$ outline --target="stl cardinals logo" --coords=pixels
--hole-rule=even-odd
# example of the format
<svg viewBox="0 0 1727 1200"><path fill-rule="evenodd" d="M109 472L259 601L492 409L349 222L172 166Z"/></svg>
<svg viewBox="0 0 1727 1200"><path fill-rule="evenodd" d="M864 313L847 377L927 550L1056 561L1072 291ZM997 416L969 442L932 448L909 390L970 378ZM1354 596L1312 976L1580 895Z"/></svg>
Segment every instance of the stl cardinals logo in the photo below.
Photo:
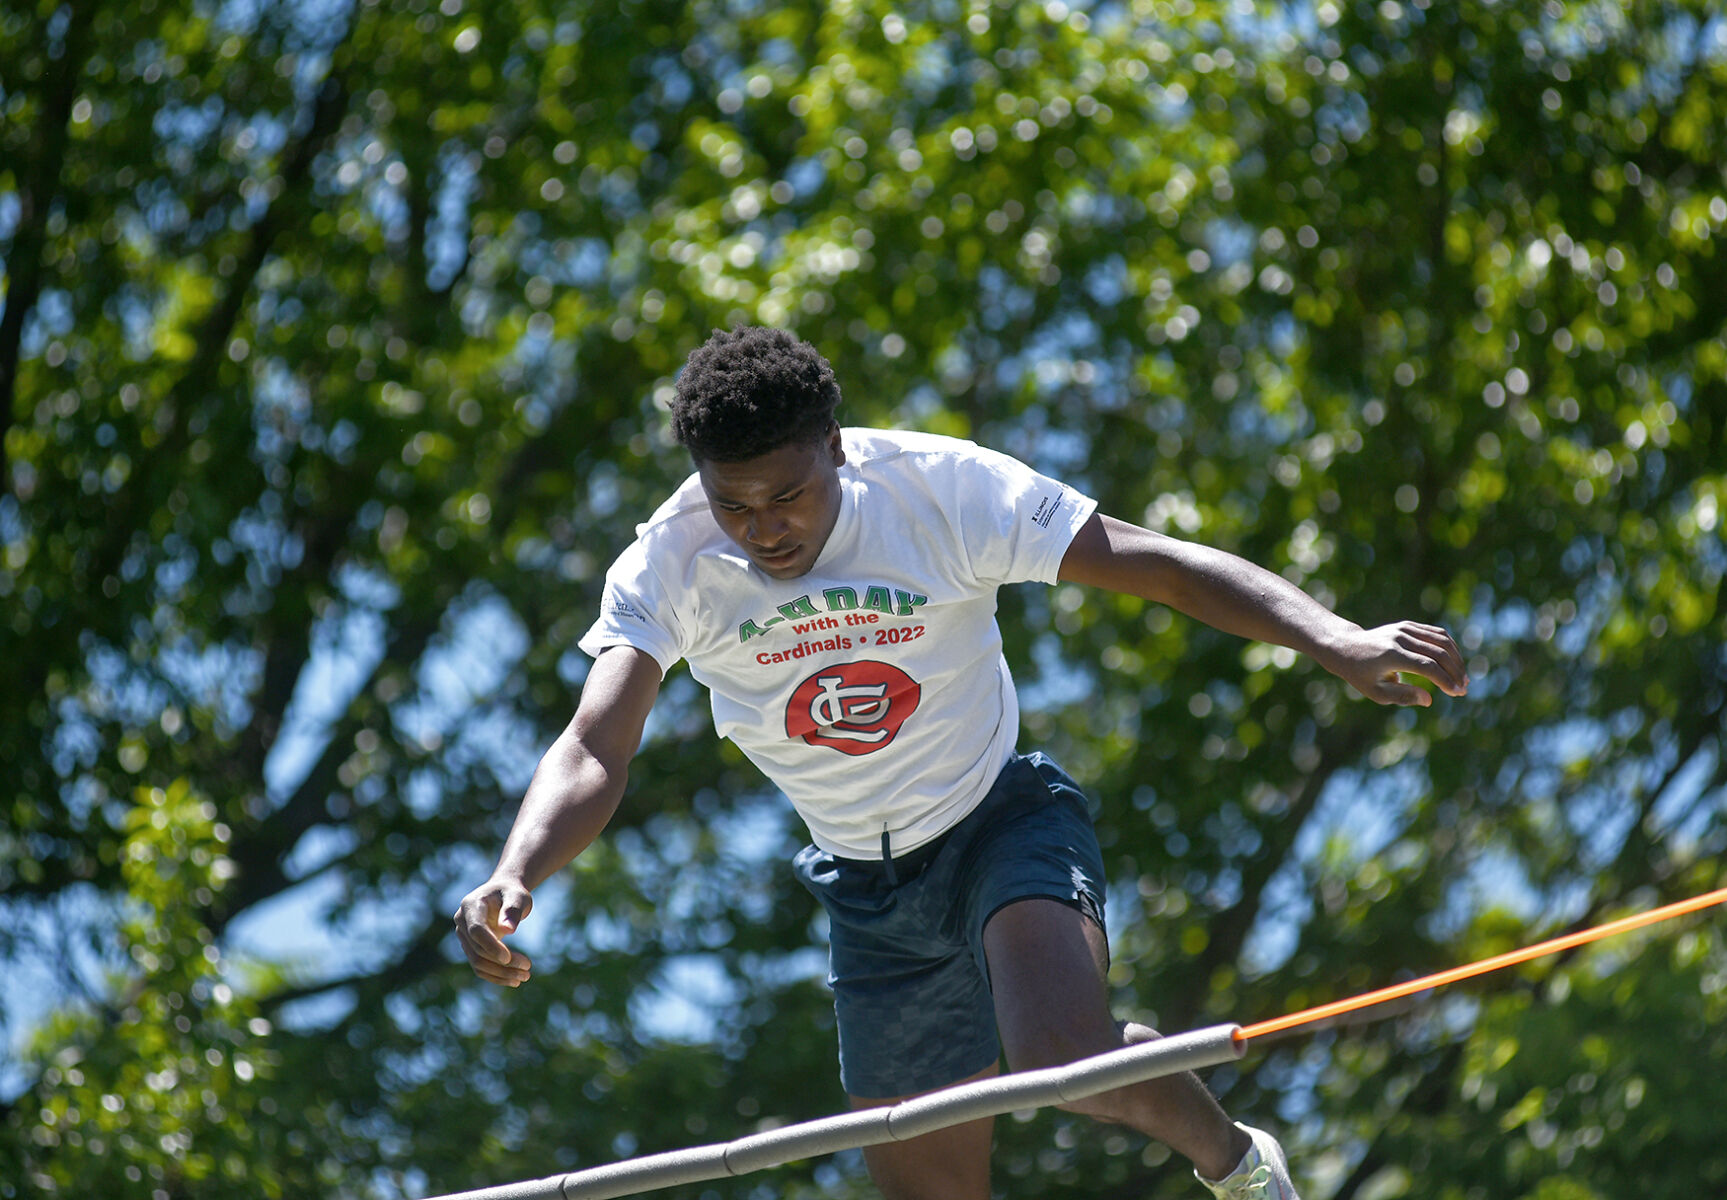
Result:
<svg viewBox="0 0 1727 1200"><path fill-rule="evenodd" d="M808 744L826 746L851 755L866 755L887 746L918 706L922 688L902 670L884 662L868 660L825 667L805 679L792 693L786 712L787 736L801 736Z"/></svg>

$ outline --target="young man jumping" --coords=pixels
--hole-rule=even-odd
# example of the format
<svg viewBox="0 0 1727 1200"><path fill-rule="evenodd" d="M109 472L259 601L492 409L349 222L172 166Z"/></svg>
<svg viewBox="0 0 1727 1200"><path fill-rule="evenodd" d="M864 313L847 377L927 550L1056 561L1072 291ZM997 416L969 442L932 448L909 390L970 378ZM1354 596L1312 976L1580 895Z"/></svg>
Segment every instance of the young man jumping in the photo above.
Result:
<svg viewBox="0 0 1727 1200"><path fill-rule="evenodd" d="M463 949L479 977L512 987L528 980L532 964L503 943L532 909L531 890L587 848L614 813L664 673L681 658L710 693L715 724L787 795L810 831L794 870L828 912L842 1082L855 1107L879 1105L997 1072L1002 1055L1014 1071L1053 1066L1121 1047L1124 1035L1106 1006L1103 867L1083 795L1045 755L1017 753L1018 707L995 616L998 587L1024 581L1084 583L1164 604L1224 631L1297 649L1380 704L1429 705L1430 693L1397 677L1411 672L1458 696L1468 687L1460 652L1444 629L1406 621L1366 630L1334 614L1281 577L1229 554L1176 540L1096 512L1096 503L1009 457L949 437L838 426L839 385L819 352L780 330L719 331L691 356L678 382L671 427L696 468L609 569L599 617L580 644L595 659L573 720L540 762L492 877L464 898L454 920ZM1281 1147L1269 1134L1232 1122L1192 1074L1133 1085L1068 1107L1142 1132L1187 1157L1210 1192L1227 1200L1297 1200ZM983 1120L864 1152L870 1174L888 1200L988 1200L992 1121Z"/></svg>

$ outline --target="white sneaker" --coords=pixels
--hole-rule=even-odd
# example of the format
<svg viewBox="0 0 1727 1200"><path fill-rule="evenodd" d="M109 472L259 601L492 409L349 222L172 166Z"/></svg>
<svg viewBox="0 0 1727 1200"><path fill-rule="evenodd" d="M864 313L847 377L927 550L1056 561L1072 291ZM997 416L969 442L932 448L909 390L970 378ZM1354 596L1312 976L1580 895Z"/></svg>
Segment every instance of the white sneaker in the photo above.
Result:
<svg viewBox="0 0 1727 1200"><path fill-rule="evenodd" d="M1237 1123L1237 1127L1250 1136L1252 1144L1234 1170L1222 1180L1210 1181L1195 1173L1200 1182L1206 1186L1218 1200L1300 1200L1291 1181L1284 1153L1277 1140L1264 1131Z"/></svg>

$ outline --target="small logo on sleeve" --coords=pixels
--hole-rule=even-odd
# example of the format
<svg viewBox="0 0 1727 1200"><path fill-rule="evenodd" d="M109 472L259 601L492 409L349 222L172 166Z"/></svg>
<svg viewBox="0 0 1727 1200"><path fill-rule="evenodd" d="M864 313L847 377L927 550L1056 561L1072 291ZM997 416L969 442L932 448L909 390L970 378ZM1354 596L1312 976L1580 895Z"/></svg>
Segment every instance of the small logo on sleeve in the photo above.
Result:
<svg viewBox="0 0 1727 1200"><path fill-rule="evenodd" d="M1047 529L1062 505L1065 492L1059 492L1054 496L1047 496L1041 499L1032 517L1032 522L1041 528Z"/></svg>
<svg viewBox="0 0 1727 1200"><path fill-rule="evenodd" d="M607 592L601 597L600 608L602 613L613 614L646 623L648 617L626 599L617 593Z"/></svg>

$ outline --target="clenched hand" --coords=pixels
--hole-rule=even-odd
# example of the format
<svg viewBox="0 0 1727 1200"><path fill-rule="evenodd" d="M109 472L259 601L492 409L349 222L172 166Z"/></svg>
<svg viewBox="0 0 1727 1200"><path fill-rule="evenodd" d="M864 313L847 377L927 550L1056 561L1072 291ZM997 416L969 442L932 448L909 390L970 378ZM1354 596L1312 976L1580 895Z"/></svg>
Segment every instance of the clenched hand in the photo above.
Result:
<svg viewBox="0 0 1727 1200"><path fill-rule="evenodd" d="M517 987L528 980L532 963L524 954L512 952L503 942L503 936L514 933L532 909L532 894L518 882L492 879L469 893L462 901L454 917L457 936L474 972L481 978L504 986Z"/></svg>

